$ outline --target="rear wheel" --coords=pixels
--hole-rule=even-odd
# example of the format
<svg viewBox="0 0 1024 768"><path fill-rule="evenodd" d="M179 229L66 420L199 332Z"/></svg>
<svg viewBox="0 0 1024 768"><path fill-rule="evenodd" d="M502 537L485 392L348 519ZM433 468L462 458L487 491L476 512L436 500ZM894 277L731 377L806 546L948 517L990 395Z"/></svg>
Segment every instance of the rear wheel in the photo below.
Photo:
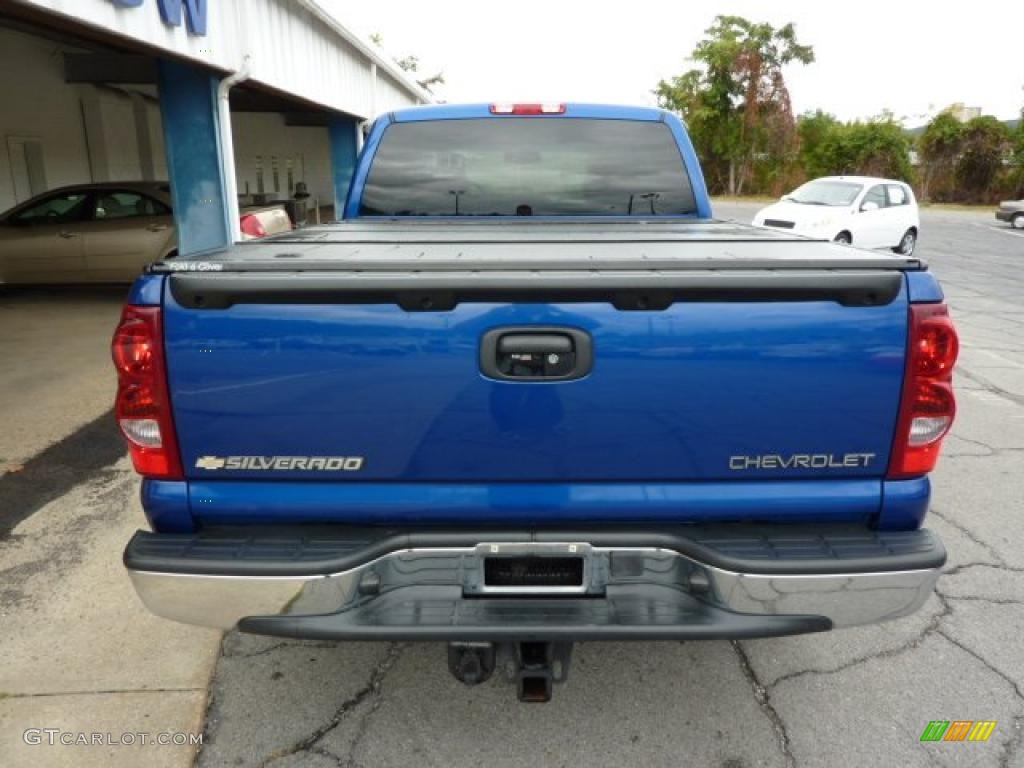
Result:
<svg viewBox="0 0 1024 768"><path fill-rule="evenodd" d="M839 233L834 239L834 242L850 245L852 242L852 235L848 232L844 231Z"/></svg>
<svg viewBox="0 0 1024 768"><path fill-rule="evenodd" d="M1016 229L1024 229L1024 213L1016 213L1011 220L1011 226Z"/></svg>
<svg viewBox="0 0 1024 768"><path fill-rule="evenodd" d="M916 247L917 232L912 228L906 231L898 244L893 250L896 253L906 256L912 256Z"/></svg>

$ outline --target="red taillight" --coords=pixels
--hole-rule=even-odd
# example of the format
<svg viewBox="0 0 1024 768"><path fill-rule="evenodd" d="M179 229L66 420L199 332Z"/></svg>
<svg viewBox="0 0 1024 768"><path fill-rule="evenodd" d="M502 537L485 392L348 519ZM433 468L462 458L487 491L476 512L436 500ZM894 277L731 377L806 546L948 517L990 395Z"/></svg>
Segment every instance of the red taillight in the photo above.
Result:
<svg viewBox="0 0 1024 768"><path fill-rule="evenodd" d="M265 237L267 233L262 223L257 216L250 214L245 214L240 219L240 230L251 237L260 238Z"/></svg>
<svg viewBox="0 0 1024 768"><path fill-rule="evenodd" d="M562 103L521 103L517 104L507 103L497 103L489 105L491 114L511 115L529 115L562 114L566 113L566 104Z"/></svg>
<svg viewBox="0 0 1024 768"><path fill-rule="evenodd" d="M163 351L161 313L160 307L126 306L112 341L112 357L118 376L118 388L115 405L115 414L120 428L127 441L135 470L144 476L166 479L180 479L183 475L170 408Z"/></svg>
<svg viewBox="0 0 1024 768"><path fill-rule="evenodd" d="M908 355L896 437L887 475L888 479L901 479L923 475L934 469L941 449L942 440L949 430L955 416L955 401L952 385L952 374L959 348L958 337L945 304L911 305Z"/></svg>

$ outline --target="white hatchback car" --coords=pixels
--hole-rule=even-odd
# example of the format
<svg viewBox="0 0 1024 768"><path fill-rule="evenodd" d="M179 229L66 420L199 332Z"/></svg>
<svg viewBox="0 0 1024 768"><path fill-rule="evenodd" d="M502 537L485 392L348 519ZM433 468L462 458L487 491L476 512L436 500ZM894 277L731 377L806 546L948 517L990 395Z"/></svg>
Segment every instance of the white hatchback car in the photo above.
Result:
<svg viewBox="0 0 1024 768"><path fill-rule="evenodd" d="M779 201L759 211L752 222L755 226L779 228L817 239L828 239L855 245L867 249L885 248L904 255L911 255L915 249L920 227L918 206L911 188L903 182L872 177L839 176L819 178L806 183Z"/></svg>

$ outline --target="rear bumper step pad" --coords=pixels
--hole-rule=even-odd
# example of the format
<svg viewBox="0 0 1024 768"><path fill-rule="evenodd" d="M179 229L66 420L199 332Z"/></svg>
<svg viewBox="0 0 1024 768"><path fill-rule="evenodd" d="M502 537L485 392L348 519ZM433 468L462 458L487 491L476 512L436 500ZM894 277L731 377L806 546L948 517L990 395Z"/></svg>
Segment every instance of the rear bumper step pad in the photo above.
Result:
<svg viewBox="0 0 1024 768"><path fill-rule="evenodd" d="M823 616L747 615L724 610L668 587L646 585L636 588L615 591L604 598L488 598L464 599L457 588L420 586L400 589L347 611L324 615L248 617L239 623L241 631L284 637L359 640L570 641L609 640L684 640L771 637L830 630L833 622Z"/></svg>

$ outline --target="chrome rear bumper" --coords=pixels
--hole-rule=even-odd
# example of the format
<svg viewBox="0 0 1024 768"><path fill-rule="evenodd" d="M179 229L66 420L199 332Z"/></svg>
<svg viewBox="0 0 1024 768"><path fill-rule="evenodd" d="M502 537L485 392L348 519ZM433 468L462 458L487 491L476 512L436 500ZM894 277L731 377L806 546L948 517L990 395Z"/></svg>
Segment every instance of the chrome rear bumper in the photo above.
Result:
<svg viewBox="0 0 1024 768"><path fill-rule="evenodd" d="M142 601L154 614L185 623L271 634L349 638L496 639L513 625L533 637L585 638L739 636L777 635L880 622L905 616L919 609L934 589L944 552L930 566L898 570L863 571L851 560L855 572L778 572L778 563L734 571L691 554L659 546L604 546L585 541L486 541L470 546L406 547L379 554L357 565L336 572L280 575L228 575L219 573L181 572L133 567L126 552L131 578ZM484 582L484 560L509 554L578 556L584 559L583 581L575 587L492 587ZM790 625L775 620L787 617L808 620ZM705 625L697 634L686 625Z"/></svg>

